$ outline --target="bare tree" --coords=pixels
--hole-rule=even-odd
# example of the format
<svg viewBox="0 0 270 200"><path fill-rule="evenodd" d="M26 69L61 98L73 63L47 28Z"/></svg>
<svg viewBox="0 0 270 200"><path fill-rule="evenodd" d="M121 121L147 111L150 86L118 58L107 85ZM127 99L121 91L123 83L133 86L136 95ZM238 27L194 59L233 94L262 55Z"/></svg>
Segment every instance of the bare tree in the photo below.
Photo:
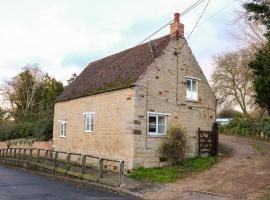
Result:
<svg viewBox="0 0 270 200"><path fill-rule="evenodd" d="M254 50L250 49L242 49L238 51L231 53L225 53L218 56L214 58L215 69L212 75L212 85L215 93L219 100L218 102L225 107L232 107L239 106L246 117L251 118L249 111L255 104L253 96L254 96L253 79L253 74L251 70L248 65L254 54Z"/></svg>
<svg viewBox="0 0 270 200"><path fill-rule="evenodd" d="M43 74L36 65L29 65L23 68L24 71L18 75L14 77L11 81L8 81L3 84L1 88L1 92L7 102L9 102L10 106L12 110L12 113L19 113L21 118L31 117L32 110L35 105L35 98L34 98L41 83L41 80L43 76ZM18 116L13 116L14 118L18 118Z"/></svg>
<svg viewBox="0 0 270 200"><path fill-rule="evenodd" d="M238 27L240 29L236 32L231 33L234 38L242 42L243 42L246 47L258 49L265 45L266 43L266 39L264 35L267 31L265 27L259 20L257 21L250 21L250 14L245 11L239 10L235 12L237 16L235 19L235 23ZM245 3L250 1L246 0L242 2Z"/></svg>
<svg viewBox="0 0 270 200"><path fill-rule="evenodd" d="M252 22L245 19L243 19L238 21L238 26L240 33L232 33L233 37L242 42L247 46L249 46L253 48L258 49L263 46L264 46L266 42L266 38L264 37L265 31L265 27L264 27L258 22Z"/></svg>

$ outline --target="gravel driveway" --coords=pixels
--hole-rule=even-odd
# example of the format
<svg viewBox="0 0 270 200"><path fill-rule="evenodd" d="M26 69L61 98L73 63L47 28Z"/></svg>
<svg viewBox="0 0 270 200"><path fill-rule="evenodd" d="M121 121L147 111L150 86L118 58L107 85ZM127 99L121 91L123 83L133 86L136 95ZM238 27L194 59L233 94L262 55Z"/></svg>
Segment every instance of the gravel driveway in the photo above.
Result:
<svg viewBox="0 0 270 200"><path fill-rule="evenodd" d="M263 191L268 186L270 186L270 143L269 143L248 139L230 136L220 135L220 145L222 150L228 154L214 167L209 170L202 173L193 175L187 178L171 184L160 185L153 188L142 190L139 192L147 199L157 199L167 200L171 199L202 200L216 200L239 199L247 200L250 199L256 199Z"/></svg>

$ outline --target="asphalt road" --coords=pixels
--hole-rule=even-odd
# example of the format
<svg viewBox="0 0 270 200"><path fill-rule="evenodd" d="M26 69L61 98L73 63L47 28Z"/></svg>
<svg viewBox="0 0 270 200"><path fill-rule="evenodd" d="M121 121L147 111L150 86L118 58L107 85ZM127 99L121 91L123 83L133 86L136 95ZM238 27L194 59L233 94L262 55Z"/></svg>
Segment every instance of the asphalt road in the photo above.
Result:
<svg viewBox="0 0 270 200"><path fill-rule="evenodd" d="M0 200L110 200L131 200L136 198L126 196L101 189L93 187L91 188L87 187L81 188L71 183L59 180L54 180L50 178L32 174L28 172L0 166Z"/></svg>

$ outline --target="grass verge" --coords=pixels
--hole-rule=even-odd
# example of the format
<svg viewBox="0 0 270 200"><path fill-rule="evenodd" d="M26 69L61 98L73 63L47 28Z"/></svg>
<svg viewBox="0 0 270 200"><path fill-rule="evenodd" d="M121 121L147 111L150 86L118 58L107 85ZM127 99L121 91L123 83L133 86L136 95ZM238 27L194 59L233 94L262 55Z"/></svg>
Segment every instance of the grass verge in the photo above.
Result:
<svg viewBox="0 0 270 200"><path fill-rule="evenodd" d="M270 200L270 186L264 193L262 197L259 198L259 200Z"/></svg>
<svg viewBox="0 0 270 200"><path fill-rule="evenodd" d="M212 166L217 163L217 159L218 158L209 156L209 157L202 158L204 157L198 157L184 160L181 165L174 166L170 167L156 168L139 168L135 170L131 173L130 172L129 177L139 180L141 180L154 183L167 183L176 181L178 179L183 178L191 174L192 173L200 172L210 168Z"/></svg>
<svg viewBox="0 0 270 200"><path fill-rule="evenodd" d="M265 151L266 150L264 146L262 144L258 144L254 143L253 144L249 144L259 153L261 153Z"/></svg>

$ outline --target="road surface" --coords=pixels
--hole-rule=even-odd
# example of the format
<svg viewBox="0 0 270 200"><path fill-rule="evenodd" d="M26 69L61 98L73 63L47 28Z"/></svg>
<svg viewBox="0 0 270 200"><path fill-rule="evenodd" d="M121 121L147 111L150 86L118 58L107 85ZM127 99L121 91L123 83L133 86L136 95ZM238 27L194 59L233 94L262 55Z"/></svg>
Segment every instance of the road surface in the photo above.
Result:
<svg viewBox="0 0 270 200"><path fill-rule="evenodd" d="M135 198L122 195L101 189L93 187L91 188L87 187L81 188L71 183L46 177L31 174L28 172L0 166L0 200L110 200L131 200Z"/></svg>

